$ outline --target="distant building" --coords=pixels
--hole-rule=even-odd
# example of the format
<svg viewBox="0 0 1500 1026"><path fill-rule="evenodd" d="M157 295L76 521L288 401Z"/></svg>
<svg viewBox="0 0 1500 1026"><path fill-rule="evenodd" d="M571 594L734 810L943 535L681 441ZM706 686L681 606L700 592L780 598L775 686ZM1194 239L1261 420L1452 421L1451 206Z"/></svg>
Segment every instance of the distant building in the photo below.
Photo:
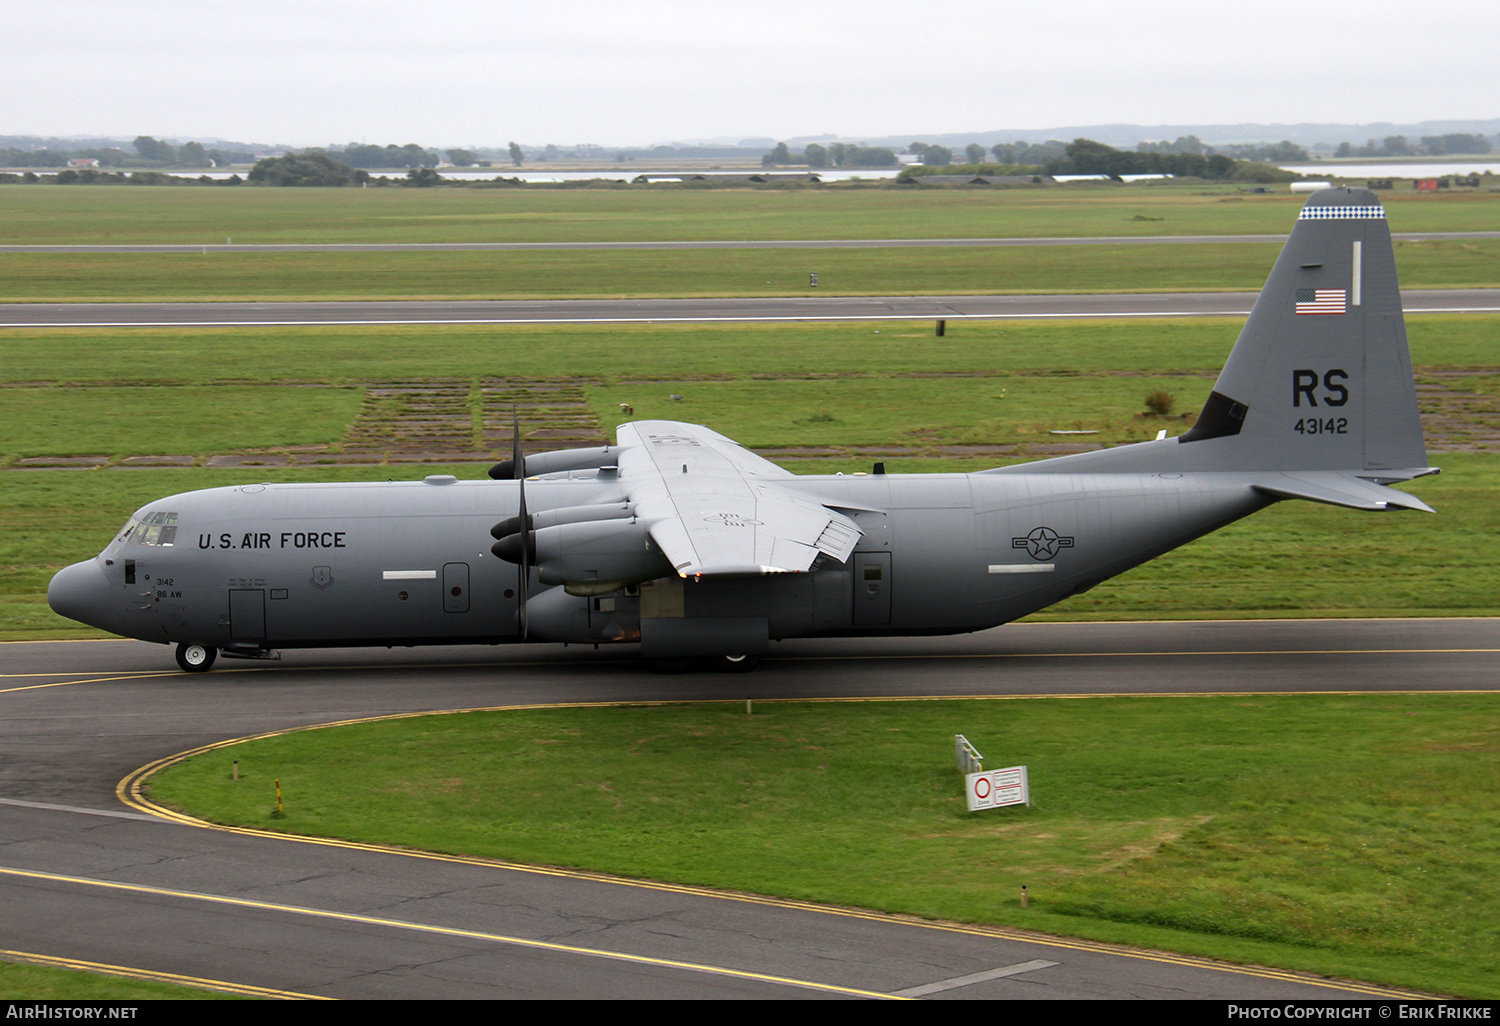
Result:
<svg viewBox="0 0 1500 1026"><path fill-rule="evenodd" d="M692 182L731 185L762 184L778 181L821 182L816 173L787 171L783 172L737 173L733 172L671 173L648 173L639 175L630 180L636 184L656 184Z"/></svg>
<svg viewBox="0 0 1500 1026"><path fill-rule="evenodd" d="M100 161L96 158L90 158L80 157L78 158L70 158L68 164L70 168L96 168L100 167Z"/></svg>
<svg viewBox="0 0 1500 1026"><path fill-rule="evenodd" d="M999 185L1028 184L1046 184L1054 181L1051 177L1043 175L916 175L900 181L928 186Z"/></svg>

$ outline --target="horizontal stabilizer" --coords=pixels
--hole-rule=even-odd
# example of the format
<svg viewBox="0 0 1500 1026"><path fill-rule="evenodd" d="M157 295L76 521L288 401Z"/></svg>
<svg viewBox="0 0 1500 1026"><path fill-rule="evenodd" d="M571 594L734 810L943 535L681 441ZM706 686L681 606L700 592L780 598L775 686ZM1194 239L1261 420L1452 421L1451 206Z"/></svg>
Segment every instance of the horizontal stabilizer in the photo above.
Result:
<svg viewBox="0 0 1500 1026"><path fill-rule="evenodd" d="M1378 511L1397 509L1411 509L1434 513L1432 508L1413 495L1352 475L1333 472L1309 473L1286 473L1258 478L1253 485L1256 490L1275 497L1300 499L1355 509Z"/></svg>

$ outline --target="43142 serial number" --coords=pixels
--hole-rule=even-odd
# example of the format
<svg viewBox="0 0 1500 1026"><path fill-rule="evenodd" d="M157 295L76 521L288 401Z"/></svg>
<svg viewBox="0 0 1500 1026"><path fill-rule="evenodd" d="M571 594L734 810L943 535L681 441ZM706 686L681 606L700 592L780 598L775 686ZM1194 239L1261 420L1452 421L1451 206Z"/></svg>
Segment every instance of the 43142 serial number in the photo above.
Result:
<svg viewBox="0 0 1500 1026"><path fill-rule="evenodd" d="M1296 433L1306 435L1320 435L1347 434L1347 417L1321 419L1315 418L1298 419L1293 429Z"/></svg>

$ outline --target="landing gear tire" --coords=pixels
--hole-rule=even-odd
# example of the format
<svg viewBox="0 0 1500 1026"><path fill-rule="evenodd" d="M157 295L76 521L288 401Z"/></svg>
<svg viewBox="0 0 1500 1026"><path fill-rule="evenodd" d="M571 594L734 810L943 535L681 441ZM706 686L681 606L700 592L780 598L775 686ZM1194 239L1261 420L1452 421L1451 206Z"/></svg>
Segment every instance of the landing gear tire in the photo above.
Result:
<svg viewBox="0 0 1500 1026"><path fill-rule="evenodd" d="M217 654L217 648L201 645L184 643L177 646L175 656L177 662L183 671L194 673L207 672L214 664Z"/></svg>
<svg viewBox="0 0 1500 1026"><path fill-rule="evenodd" d="M746 673L755 669L759 664L762 658L758 655L727 655L714 657L709 661L712 668L718 672L729 673Z"/></svg>

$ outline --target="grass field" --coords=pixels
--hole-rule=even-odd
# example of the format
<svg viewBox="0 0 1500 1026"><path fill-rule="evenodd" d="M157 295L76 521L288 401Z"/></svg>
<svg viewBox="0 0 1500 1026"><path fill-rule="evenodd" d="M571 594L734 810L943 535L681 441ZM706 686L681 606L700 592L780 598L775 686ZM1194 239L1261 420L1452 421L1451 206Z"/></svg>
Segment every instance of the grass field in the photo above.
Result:
<svg viewBox="0 0 1500 1026"><path fill-rule="evenodd" d="M390 300L585 298L685 296L920 295L1222 291L1254 291L1262 285L1280 247L1274 244L1171 245L999 248L966 247L793 250L277 253L0 254L0 275L8 302ZM1397 248L1398 269L1405 288L1491 288L1500 286L1500 239L1400 243ZM819 275L817 290L808 286L811 271Z"/></svg>
<svg viewBox="0 0 1500 1026"><path fill-rule="evenodd" d="M4 389L0 397L6 428L3 449L16 453L78 454L137 451L143 444L160 453L206 452L292 446L336 440L359 412L360 391L348 388L271 388L247 385L224 385L205 390L178 384L161 384L144 387L21 387Z"/></svg>
<svg viewBox="0 0 1500 1026"><path fill-rule="evenodd" d="M1095 373L1217 374L1244 323L1236 318L1142 319L1112 321L950 322L944 338L935 338L929 322L558 326L434 326L178 328L6 329L0 333L0 383L69 382L124 384L301 382L355 384L378 380L499 376L533 379L583 378L622 383L809 376L881 377L894 375L1035 373L1064 377ZM1414 367L1427 369L1495 367L1498 362L1494 319L1479 315L1426 315L1407 318Z"/></svg>
<svg viewBox="0 0 1500 1026"><path fill-rule="evenodd" d="M992 190L912 190L888 187L745 190L314 189L55 187L0 187L0 244L164 243L223 244L378 242L503 242L1028 237L1106 235L1285 234L1305 199L1283 191L1253 196L1232 185L1165 183L1131 187L1079 185L1061 188ZM1500 197L1492 192L1424 194L1382 193L1394 231L1467 231L1500 229Z"/></svg>
<svg viewBox="0 0 1500 1026"><path fill-rule="evenodd" d="M202 755L149 780L150 799L220 822L661 879L961 921L1009 925L1478 997L1494 997L1500 987L1500 892L1488 884L1500 869L1500 725L1491 696L1395 695L1351 696L1247 696L883 703L758 703L748 717L743 703L486 713L406 719L284 735ZM997 765L1028 764L1034 803L1029 809L966 813L951 738L961 731ZM272 778L279 778L287 812L276 817ZM1030 889L1030 908L1017 907L1022 884ZM239 760L239 782L229 780L229 759Z"/></svg>
<svg viewBox="0 0 1500 1026"><path fill-rule="evenodd" d="M704 423L755 448L833 450L821 458L792 451L777 458L799 473L868 469L869 459L847 450L888 444L906 455L882 456L892 473L983 468L1014 459L941 457L945 445L1032 446L1050 441L1050 429L1097 430L1108 445L1181 430L1183 421L1141 417L1147 392L1167 389L1183 412L1198 409L1240 326L1229 318L1122 322L965 324L940 340L912 324L711 325L591 327L62 330L0 334L0 418L10 426L0 444L0 465L29 456L99 455L116 466L103 470L0 470L0 638L96 635L48 611L44 587L58 567L96 553L132 510L162 495L245 480L408 479L445 468L422 465L362 467L308 465L341 458L371 381L450 379L476 386L494 373L557 381L576 377L605 434L622 418L618 403L633 403L636 418L662 417ZM1500 575L1500 457L1444 452L1432 458L1446 473L1411 486L1440 512L1376 518L1300 503L1285 503L1038 615L1048 618L1450 615L1500 613L1492 584ZM1481 317L1431 316L1410 319L1414 361L1424 374L1495 366L1492 320ZM281 453L302 462L302 468L175 469L118 467L131 455L180 455L202 464L211 453ZM508 438L509 406L498 403L457 414L465 430L475 412ZM1493 395L1493 373L1441 379L1446 385ZM1492 402L1464 414L1477 430L1500 420ZM476 450L471 464L449 468L463 477L481 477L490 454ZM1450 419L1443 439L1463 443Z"/></svg>
<svg viewBox="0 0 1500 1026"><path fill-rule="evenodd" d="M133 243L409 243L932 238L1286 234L1304 198L1287 194L1248 195L1234 186L1170 183L1157 186L993 190L907 190L891 187L784 190L174 189L95 187L0 187L0 244ZM819 274L818 294L850 295L1254 290L1262 284L1276 252L1276 244L979 248L960 245L923 249L644 251L0 254L0 302L305 300L808 295L808 274ZM1500 286L1500 241L1472 239L1398 243L1398 267L1407 288ZM1500 230L1500 192L1381 195L1396 232Z"/></svg>
<svg viewBox="0 0 1500 1026"><path fill-rule="evenodd" d="M23 1002L53 1001L68 1002L114 1002L184 1000L232 1000L233 996L220 992L114 974L104 971L95 972L0 960L0 1000ZM8 953L0 952L0 959L9 957Z"/></svg>

